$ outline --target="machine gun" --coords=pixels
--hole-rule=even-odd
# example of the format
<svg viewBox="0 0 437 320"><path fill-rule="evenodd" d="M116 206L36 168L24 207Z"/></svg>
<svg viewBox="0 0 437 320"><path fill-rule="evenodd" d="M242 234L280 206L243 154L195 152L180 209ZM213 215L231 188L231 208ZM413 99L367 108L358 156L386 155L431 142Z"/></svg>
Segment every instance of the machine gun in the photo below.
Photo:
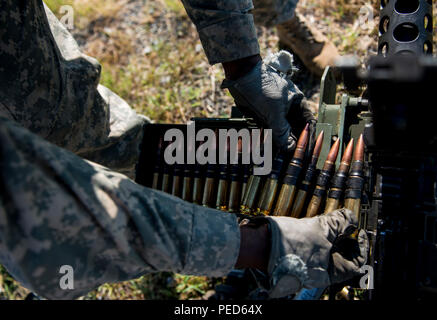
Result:
<svg viewBox="0 0 437 320"><path fill-rule="evenodd" d="M367 293L368 299L420 299L435 298L437 293L437 129L435 122L437 111L433 89L437 78L437 60L432 57L432 1L423 0L411 1L382 1L379 28L378 56L369 58L367 70L361 70L354 60L344 60L338 67L348 92L356 92L360 87L365 89L363 95L343 94L339 105L335 103L337 83L332 68L326 69L322 79L317 130L325 132L326 141L321 153L326 152L333 141L339 139L346 142L364 132L366 146L365 163L366 181L361 207L361 225L367 230L371 243L369 264L374 270L374 281Z"/></svg>

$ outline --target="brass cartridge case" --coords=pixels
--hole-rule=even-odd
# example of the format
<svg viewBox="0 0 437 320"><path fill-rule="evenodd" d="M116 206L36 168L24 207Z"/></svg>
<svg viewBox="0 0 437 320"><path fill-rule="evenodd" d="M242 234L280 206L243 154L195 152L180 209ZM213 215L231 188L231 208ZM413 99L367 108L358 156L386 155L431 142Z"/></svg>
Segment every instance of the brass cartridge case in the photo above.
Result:
<svg viewBox="0 0 437 320"><path fill-rule="evenodd" d="M161 191L168 193L171 193L171 177L169 173L164 173L163 176L162 182Z"/></svg>
<svg viewBox="0 0 437 320"><path fill-rule="evenodd" d="M251 175L248 181L246 191L242 203L240 207L240 213L245 214L252 214L256 212L256 208L260 194L263 181L263 177L255 175Z"/></svg>
<svg viewBox="0 0 437 320"><path fill-rule="evenodd" d="M278 186L280 173L281 173L283 165L283 159L281 155L280 155L275 158L272 167L272 171L264 186L258 203L257 214L265 215L269 215L273 208L274 200L275 202Z"/></svg>
<svg viewBox="0 0 437 320"><path fill-rule="evenodd" d="M231 212L238 212L240 207L241 199L241 182L239 181L232 181L231 183L229 195L229 201L228 210Z"/></svg>
<svg viewBox="0 0 437 320"><path fill-rule="evenodd" d="M206 177L204 187L202 201L202 205L206 207L215 208L215 202L216 198L215 194L216 188L216 165L209 164L207 167L206 173Z"/></svg>
<svg viewBox="0 0 437 320"><path fill-rule="evenodd" d="M361 203L361 199L357 199L347 198L349 199L345 199L344 207L350 210L356 214L359 218Z"/></svg>
<svg viewBox="0 0 437 320"><path fill-rule="evenodd" d="M182 165L176 164L174 167L173 176L172 191L172 195L173 195L177 197L181 197L182 195L182 191L183 173L183 169Z"/></svg>
<svg viewBox="0 0 437 320"><path fill-rule="evenodd" d="M347 185L345 193L345 207L349 209L355 213L357 217L359 222L361 222L360 211L362 193L364 188L364 150L365 146L362 134L358 141L355 149L353 161L351 166L351 170L347 181ZM359 229L361 226L359 224Z"/></svg>
<svg viewBox="0 0 437 320"><path fill-rule="evenodd" d="M228 182L228 166L226 165L219 165L220 170L219 175L219 179L217 191L217 195L216 208L217 209L225 211L227 210L228 202L229 180Z"/></svg>
<svg viewBox="0 0 437 320"><path fill-rule="evenodd" d="M305 156L305 152L308 142L309 136L308 123L305 128L301 134L299 139L292 159L288 166L287 172L285 177L284 177L282 186L279 194L277 203L275 208L273 212L274 215L283 216L289 215L294 199L296 192L296 186L303 164L303 160Z"/></svg>
<svg viewBox="0 0 437 320"><path fill-rule="evenodd" d="M275 198L277 192L278 184L278 179L272 178L268 178L268 179L265 184L263 189L257 210L257 214L268 215L269 215L272 209Z"/></svg>
<svg viewBox="0 0 437 320"><path fill-rule="evenodd" d="M171 166L166 163L164 163L163 168L163 174L161 187L161 191L165 192L170 194L172 190L172 179L171 172L172 166Z"/></svg>
<svg viewBox="0 0 437 320"><path fill-rule="evenodd" d="M242 204L244 199L248 184L251 174L250 169L250 165L243 165L243 174L241 190L241 196L240 203Z"/></svg>
<svg viewBox="0 0 437 320"><path fill-rule="evenodd" d="M193 188L193 178L191 177L184 177L183 181L182 194L182 199L185 201L192 202Z"/></svg>
<svg viewBox="0 0 437 320"><path fill-rule="evenodd" d="M340 205L340 199L330 198L328 198L326 202L325 209L325 213L328 213L333 211L337 209L339 209Z"/></svg>
<svg viewBox="0 0 437 320"><path fill-rule="evenodd" d="M296 198L292 207L291 211L290 216L294 218L299 218L303 210L307 197L307 195L314 181L313 181L316 175L316 167L321 150L324 137L324 133L325 132L321 131L316 141L313 152L312 157L307 169L299 190L297 193Z"/></svg>
<svg viewBox="0 0 437 320"><path fill-rule="evenodd" d="M152 185L152 189L153 189L157 190L159 187L159 183L160 173L158 172L154 172L153 177Z"/></svg>
<svg viewBox="0 0 437 320"><path fill-rule="evenodd" d="M238 165L231 165L230 174L230 185L229 196L228 211L231 212L238 212L239 210L240 205L241 201L241 194L242 182L241 167Z"/></svg>
<svg viewBox="0 0 437 320"><path fill-rule="evenodd" d="M306 199L307 195L307 191L302 189L300 189L297 194L292 208L290 216L294 218L299 218L303 209Z"/></svg>
<svg viewBox="0 0 437 320"><path fill-rule="evenodd" d="M296 187L295 185L283 184L281 188L275 210L274 211L274 215L283 216L285 216L289 214L292 205L296 194Z"/></svg>
<svg viewBox="0 0 437 320"><path fill-rule="evenodd" d="M354 139L351 139L346 148L344 153L339 167L332 180L331 187L329 191L325 208L325 213L332 212L340 207L340 201L344 193L345 186L346 182L352 159L353 151Z"/></svg>
<svg viewBox="0 0 437 320"><path fill-rule="evenodd" d="M203 169L201 165L196 163L194 172L193 193L193 197L192 195L193 203L196 204L201 205L202 203L203 194L204 186Z"/></svg>
<svg viewBox="0 0 437 320"><path fill-rule="evenodd" d="M320 208L324 199L323 197L317 196L313 196L308 206L306 217L313 217L319 214ZM319 187L316 187L316 191L317 189Z"/></svg>
<svg viewBox="0 0 437 320"><path fill-rule="evenodd" d="M321 210L322 204L325 198L328 187L333 171L335 167L335 162L338 154L340 141L341 140L337 140L332 147L325 162L321 172L317 180L316 187L307 210L306 217L313 217L319 214Z"/></svg>

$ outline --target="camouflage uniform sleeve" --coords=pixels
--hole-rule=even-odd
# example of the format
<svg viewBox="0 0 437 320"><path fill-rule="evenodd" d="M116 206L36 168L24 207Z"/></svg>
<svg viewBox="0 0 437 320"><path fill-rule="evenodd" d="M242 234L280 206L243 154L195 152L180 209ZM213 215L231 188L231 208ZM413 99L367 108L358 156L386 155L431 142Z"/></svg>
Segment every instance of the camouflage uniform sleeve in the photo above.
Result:
<svg viewBox="0 0 437 320"><path fill-rule="evenodd" d="M260 52L255 25L254 26L253 16L249 12L253 7L252 0L210 0L206 1L202 0L182 0L188 15L196 26L205 52L211 64L221 63L235 60L254 55Z"/></svg>
<svg viewBox="0 0 437 320"><path fill-rule="evenodd" d="M12 121L0 116L0 261L12 275L26 287L43 297L51 299L69 299L78 297L107 282L117 282L135 278L150 272L167 271L193 275L224 276L230 271L236 262L239 251L240 236L238 224L235 215L193 205L166 194L140 186L123 175L81 158L48 142ZM60 268L66 264L74 269L74 290L61 290L60 285Z"/></svg>
<svg viewBox="0 0 437 320"><path fill-rule="evenodd" d="M101 66L98 61L82 53L73 37L41 0L18 1L14 0L1 0L0 5L0 24L2 32L0 38L0 115L15 121L32 132L61 147L69 150L84 158L98 163L134 178L140 151L139 147L143 136L143 128L149 121L146 117L139 115L122 99L104 86L99 85Z"/></svg>

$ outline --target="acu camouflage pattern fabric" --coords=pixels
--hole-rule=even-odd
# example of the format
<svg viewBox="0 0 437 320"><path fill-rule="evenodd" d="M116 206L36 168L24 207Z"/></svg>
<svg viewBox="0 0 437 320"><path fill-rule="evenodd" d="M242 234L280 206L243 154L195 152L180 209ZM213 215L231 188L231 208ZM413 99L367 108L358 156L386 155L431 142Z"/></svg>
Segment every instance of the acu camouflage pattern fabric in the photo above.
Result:
<svg viewBox="0 0 437 320"><path fill-rule="evenodd" d="M139 154L139 145L142 139L143 127L148 121L144 116L139 116L120 97L99 84L101 67L97 61L81 53L77 44L70 34L43 3L39 0L22 1L2 0L0 6L0 114L19 123L26 128L46 139L83 157L109 167L134 178L136 165Z"/></svg>
<svg viewBox="0 0 437 320"><path fill-rule="evenodd" d="M254 22L269 27L288 21L293 17L298 0L252 0L204 0L182 0L188 15L196 26L204 49L210 63L213 64L231 61L258 54L260 53L256 30Z"/></svg>
<svg viewBox="0 0 437 320"><path fill-rule="evenodd" d="M26 287L43 297L53 299L69 299L78 297L104 283L122 281L139 277L144 273L167 271L194 275L225 276L236 263L239 251L240 239L239 227L235 215L194 205L162 192L140 186L125 176L107 168L81 158L66 150L52 144L5 118L0 117L0 261L14 277ZM59 272L62 265L70 265L74 270L74 290L61 290L59 283L62 276Z"/></svg>

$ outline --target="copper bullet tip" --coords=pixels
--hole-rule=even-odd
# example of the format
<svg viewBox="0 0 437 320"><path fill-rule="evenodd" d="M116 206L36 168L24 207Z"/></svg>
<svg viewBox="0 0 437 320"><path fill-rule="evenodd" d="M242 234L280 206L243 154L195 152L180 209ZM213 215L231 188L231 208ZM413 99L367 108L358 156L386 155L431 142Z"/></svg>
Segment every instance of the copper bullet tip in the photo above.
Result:
<svg viewBox="0 0 437 320"><path fill-rule="evenodd" d="M320 154L321 151L324 138L324 131L322 130L319 135L316 141L313 153L313 157L316 158L318 158Z"/></svg>
<svg viewBox="0 0 437 320"><path fill-rule="evenodd" d="M308 143L309 137L309 125L308 123L302 132L299 138L297 143L297 147L295 148L299 148L305 150L306 147Z"/></svg>
<svg viewBox="0 0 437 320"><path fill-rule="evenodd" d="M342 162L347 163L345 164L350 165L352 159L354 143L354 139L352 138L348 144L346 148L342 158Z"/></svg>
<svg viewBox="0 0 437 320"><path fill-rule="evenodd" d="M327 161L334 163L336 160L338 154L340 143L340 139L337 139L337 140L332 147L327 157Z"/></svg>
<svg viewBox="0 0 437 320"><path fill-rule="evenodd" d="M360 137L357 142L354 154L353 160L356 161L364 161L364 150L365 146L363 136L361 133Z"/></svg>

